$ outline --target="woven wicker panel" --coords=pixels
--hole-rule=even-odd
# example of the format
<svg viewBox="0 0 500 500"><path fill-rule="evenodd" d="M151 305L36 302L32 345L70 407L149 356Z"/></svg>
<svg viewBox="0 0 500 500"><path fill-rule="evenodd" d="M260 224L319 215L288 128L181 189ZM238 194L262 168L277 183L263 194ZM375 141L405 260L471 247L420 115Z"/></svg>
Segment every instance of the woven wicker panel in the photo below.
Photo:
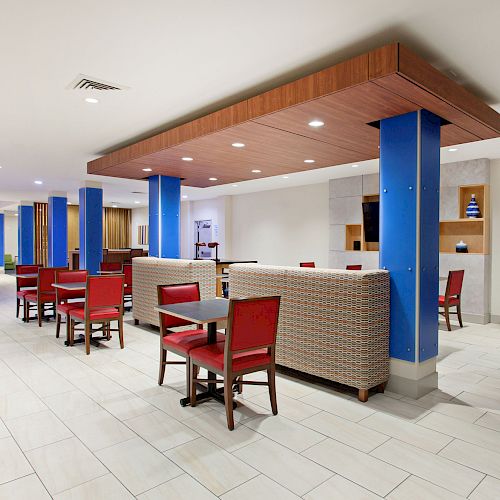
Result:
<svg viewBox="0 0 500 500"><path fill-rule="evenodd" d="M133 318L142 322L159 326L159 315L154 309L158 302L157 295L157 285L199 282L201 299L215 298L216 269L214 260L206 260L163 259L151 257L139 257L133 259Z"/></svg>
<svg viewBox="0 0 500 500"><path fill-rule="evenodd" d="M385 271L347 271L327 269L311 269L253 264L233 264L229 269L231 297L278 295L282 296L276 351L276 362L281 365L360 389L369 389L389 379L389 311L390 289L389 273Z"/></svg>

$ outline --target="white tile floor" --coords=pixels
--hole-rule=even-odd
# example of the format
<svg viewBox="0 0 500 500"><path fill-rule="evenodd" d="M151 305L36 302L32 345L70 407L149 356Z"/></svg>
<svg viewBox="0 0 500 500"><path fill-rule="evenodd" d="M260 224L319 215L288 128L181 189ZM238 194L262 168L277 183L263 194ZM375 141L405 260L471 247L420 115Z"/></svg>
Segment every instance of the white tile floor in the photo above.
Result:
<svg viewBox="0 0 500 500"><path fill-rule="evenodd" d="M92 347L90 356L85 356L82 346L68 348L55 335L55 323L25 325L14 317L14 277L0 275L0 499L24 498L91 499L214 499L365 499L500 499L500 325L470 325L452 332L440 331L439 389L417 401L390 393L373 395L367 404L359 403L354 396L280 375L277 381L279 416L271 416L266 387L246 386L235 415L237 424L234 432L227 431L223 406L211 401L194 408L181 408L178 401L184 391L184 367L168 366L165 387L157 387L158 334L134 326L129 317L125 329L125 350L120 350L115 339L101 348Z"/></svg>

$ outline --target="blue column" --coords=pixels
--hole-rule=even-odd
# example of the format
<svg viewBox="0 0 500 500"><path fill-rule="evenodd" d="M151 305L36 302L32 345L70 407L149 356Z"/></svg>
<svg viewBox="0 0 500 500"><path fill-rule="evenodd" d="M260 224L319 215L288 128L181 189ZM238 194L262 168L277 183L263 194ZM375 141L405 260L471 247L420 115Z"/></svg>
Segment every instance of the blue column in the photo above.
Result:
<svg viewBox="0 0 500 500"><path fill-rule="evenodd" d="M4 214L0 213L0 267L4 267L4 263L5 243L4 222Z"/></svg>
<svg viewBox="0 0 500 500"><path fill-rule="evenodd" d="M97 274L102 257L103 237L103 192L101 188L95 187L82 187L79 191L79 239L80 243L79 254L79 265L80 269L87 269L90 274Z"/></svg>
<svg viewBox="0 0 500 500"><path fill-rule="evenodd" d="M180 258L180 178L164 176L151 176L149 179L149 255L164 258Z"/></svg>
<svg viewBox="0 0 500 500"><path fill-rule="evenodd" d="M34 264L34 207L32 203L23 204L21 201L21 204L18 208L18 263L26 265Z"/></svg>
<svg viewBox="0 0 500 500"><path fill-rule="evenodd" d="M380 267L390 270L391 281L390 355L393 359L419 364L436 357L438 350L438 324L439 246L439 193L440 171L440 118L427 111L423 110L382 120L380 131ZM420 367L412 367L414 380L430 376L435 371L430 364L427 369L419 371Z"/></svg>
<svg viewBox="0 0 500 500"><path fill-rule="evenodd" d="M437 315L439 248L439 221L440 119L425 110L388 119L381 121L380 146L380 186L381 190L380 265L388 269L391 275L391 336L390 351L391 357L409 361L423 361L437 355L437 334L438 328Z"/></svg>
<svg viewBox="0 0 500 500"><path fill-rule="evenodd" d="M59 194L55 194L48 197L48 267L61 267L66 266L68 262L67 243L67 196Z"/></svg>

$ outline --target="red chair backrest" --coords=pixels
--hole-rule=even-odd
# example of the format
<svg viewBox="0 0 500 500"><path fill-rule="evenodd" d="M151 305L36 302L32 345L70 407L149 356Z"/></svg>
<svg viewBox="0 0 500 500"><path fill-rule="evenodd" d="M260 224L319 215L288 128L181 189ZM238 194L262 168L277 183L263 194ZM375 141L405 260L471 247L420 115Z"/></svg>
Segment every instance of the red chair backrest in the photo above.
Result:
<svg viewBox="0 0 500 500"><path fill-rule="evenodd" d="M346 268L346 270L362 270L362 265L347 265Z"/></svg>
<svg viewBox="0 0 500 500"><path fill-rule="evenodd" d="M86 270L57 270L55 274L55 283L84 283L87 281L88 271ZM85 298L85 290L66 290L57 288L57 299L58 303L64 300L79 298Z"/></svg>
<svg viewBox="0 0 500 500"><path fill-rule="evenodd" d="M16 265L16 274L33 274L38 273L41 266L37 264L38 265ZM16 285L18 290L24 287L36 287L38 281L37 277L31 278L24 278L16 277Z"/></svg>
<svg viewBox="0 0 500 500"><path fill-rule="evenodd" d="M448 279L447 283L446 296L456 296L461 294L462 287L464 274L464 270L457 270L453 271L449 271Z"/></svg>
<svg viewBox="0 0 500 500"><path fill-rule="evenodd" d="M300 267L304 267L315 268L315 262L301 262L300 265Z"/></svg>
<svg viewBox="0 0 500 500"><path fill-rule="evenodd" d="M86 300L86 304L89 308L104 307L115 307L122 306L123 300L124 276L123 274L116 274L118 275L100 276L87 276Z"/></svg>
<svg viewBox="0 0 500 500"><path fill-rule="evenodd" d="M195 283L164 285L158 285L158 305L164 305L188 302L200 301L199 283ZM160 313L163 327L168 328L184 326L193 324L191 322L166 314Z"/></svg>
<svg viewBox="0 0 500 500"><path fill-rule="evenodd" d="M100 265L100 270L103 271L122 271L122 263L118 262L101 262Z"/></svg>
<svg viewBox="0 0 500 500"><path fill-rule="evenodd" d="M56 292L52 284L55 283L55 277L56 271L61 270L67 270L67 268L43 267L39 269L37 289L38 293Z"/></svg>
<svg viewBox="0 0 500 500"><path fill-rule="evenodd" d="M132 287L132 264L124 264L123 267L123 273L125 277L125 283L127 287L128 288Z"/></svg>
<svg viewBox="0 0 500 500"><path fill-rule="evenodd" d="M280 302L280 296L274 296L270 297L260 297L245 299L231 299L229 308L227 336L227 341L232 352L274 345L276 340Z"/></svg>

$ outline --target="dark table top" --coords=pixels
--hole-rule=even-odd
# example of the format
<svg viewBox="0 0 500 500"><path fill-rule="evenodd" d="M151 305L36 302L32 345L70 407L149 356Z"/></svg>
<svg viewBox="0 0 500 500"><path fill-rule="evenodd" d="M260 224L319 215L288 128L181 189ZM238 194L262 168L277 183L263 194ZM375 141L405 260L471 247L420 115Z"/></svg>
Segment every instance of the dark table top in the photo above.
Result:
<svg viewBox="0 0 500 500"><path fill-rule="evenodd" d="M194 323L211 323L219 321L223 321L227 319L229 306L229 300L220 298L216 299L211 299L192 302L187 302L175 304L165 305L155 307L155 310L161 313L169 314Z"/></svg>
<svg viewBox="0 0 500 500"><path fill-rule="evenodd" d="M16 274L16 278L27 278L25 279L32 278L36 278L38 277L38 273L26 273L24 274Z"/></svg>
<svg viewBox="0 0 500 500"><path fill-rule="evenodd" d="M257 260L244 260L226 259L220 259L216 261L216 264L221 264L226 265L242 263L257 263Z"/></svg>
<svg viewBox="0 0 500 500"><path fill-rule="evenodd" d="M68 282L64 283L54 283L51 285L55 288L58 288L66 290L86 290L86 282Z"/></svg>

